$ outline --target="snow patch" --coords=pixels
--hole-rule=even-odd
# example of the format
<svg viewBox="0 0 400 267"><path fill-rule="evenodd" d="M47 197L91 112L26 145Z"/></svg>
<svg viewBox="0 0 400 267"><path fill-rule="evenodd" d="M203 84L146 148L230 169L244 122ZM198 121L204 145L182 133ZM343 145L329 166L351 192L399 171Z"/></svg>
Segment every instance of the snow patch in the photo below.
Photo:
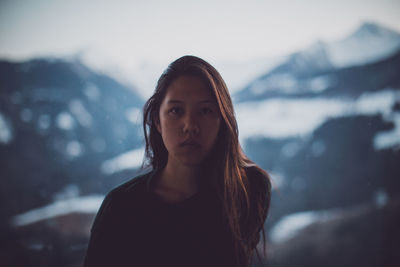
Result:
<svg viewBox="0 0 400 267"><path fill-rule="evenodd" d="M330 219L334 217L335 213L334 211L305 211L303 212L298 212L287 215L281 218L272 228L270 232L271 241L274 243L280 243L288 241L294 237L302 230L313 223L320 221L325 221Z"/></svg>
<svg viewBox="0 0 400 267"><path fill-rule="evenodd" d="M73 129L75 125L75 121L69 112L64 111L57 115L56 119L56 123L59 128L65 130L69 130Z"/></svg>
<svg viewBox="0 0 400 267"><path fill-rule="evenodd" d="M13 132L11 123L0 113L0 144L8 144L12 141L13 137Z"/></svg>
<svg viewBox="0 0 400 267"><path fill-rule="evenodd" d="M271 170L270 172L269 170L270 178L271 176L272 189L279 188L280 188L286 185L287 184L287 180L283 174L282 172L279 172Z"/></svg>
<svg viewBox="0 0 400 267"><path fill-rule="evenodd" d="M261 136L275 138L285 138L295 136L302 136L311 132L328 119L344 113L348 105L346 102L337 100L317 98L311 99L286 99L276 98L260 102L239 104L236 111L240 134L240 138L243 140L251 136Z"/></svg>
<svg viewBox="0 0 400 267"><path fill-rule="evenodd" d="M69 108L71 112L76 118L80 124L84 127L90 127L92 123L92 118L90 114L86 109L80 100L76 99L73 99L69 104Z"/></svg>
<svg viewBox="0 0 400 267"><path fill-rule="evenodd" d="M389 200L389 196L387 192L382 188L380 188L376 190L374 194L374 200L376 207L381 208L387 205L387 204Z"/></svg>
<svg viewBox="0 0 400 267"><path fill-rule="evenodd" d="M82 155L84 150L84 148L82 144L77 141L71 141L67 143L66 150L67 155L71 157L78 157Z"/></svg>
<svg viewBox="0 0 400 267"><path fill-rule="evenodd" d="M129 109L125 112L126 117L131 123L136 124L140 124L142 120L142 114L141 109L134 107Z"/></svg>
<svg viewBox="0 0 400 267"><path fill-rule="evenodd" d="M378 61L395 53L400 50L400 34L391 30L372 23L364 23L354 34L343 40L327 44L326 50L329 55L330 60L333 65L339 68L358 65L362 65Z"/></svg>
<svg viewBox="0 0 400 267"><path fill-rule="evenodd" d="M385 90L380 92L370 93L365 93L355 100L348 98L320 98L297 99L275 98L257 102L247 102L237 105L236 110L241 142L249 137L258 136L276 138L284 138L301 136L305 136L311 133L326 121L332 118L344 116L349 116L365 114L369 115L380 114L387 117L392 113L391 108L396 100L400 98L400 92L393 90ZM380 143L388 141L376 141ZM317 154L320 149L316 149Z"/></svg>
<svg viewBox="0 0 400 267"><path fill-rule="evenodd" d="M356 113L361 114L366 114L370 115L374 114L379 113L386 117L392 112L392 107L396 101L396 99L400 99L400 92L393 90L383 90L383 91L371 93L365 93L360 96L355 102L351 103L351 107Z"/></svg>
<svg viewBox="0 0 400 267"><path fill-rule="evenodd" d="M129 169L135 169L140 167L142 163L144 156L144 148L140 148L135 150L129 151L118 156L112 159L110 159L106 161L101 165L101 172L107 175L110 175L114 173Z"/></svg>
<svg viewBox="0 0 400 267"><path fill-rule="evenodd" d="M100 91L96 85L90 83L85 87L83 91L85 95L89 100L94 101L98 100L100 96Z"/></svg>
<svg viewBox="0 0 400 267"><path fill-rule="evenodd" d="M57 201L58 200L72 199L78 197L80 192L80 191L79 187L75 184L70 184L66 186L61 190L61 191L55 194L53 198Z"/></svg>
<svg viewBox="0 0 400 267"><path fill-rule="evenodd" d="M378 133L374 138L373 142L374 144L374 148L377 150L385 149L389 148L400 149L400 113L396 113L386 119L393 122L395 127L391 130Z"/></svg>
<svg viewBox="0 0 400 267"><path fill-rule="evenodd" d="M328 76L319 76L314 78L309 81L309 90L313 92L314 93L320 93L328 88L332 85L332 78Z"/></svg>
<svg viewBox="0 0 400 267"><path fill-rule="evenodd" d="M96 213L98 210L105 196L99 195L89 195L91 196L86 196L60 200L46 206L28 211L24 213L14 216L11 220L11 224L16 227L24 226L44 220L71 213L75 212L88 213Z"/></svg>

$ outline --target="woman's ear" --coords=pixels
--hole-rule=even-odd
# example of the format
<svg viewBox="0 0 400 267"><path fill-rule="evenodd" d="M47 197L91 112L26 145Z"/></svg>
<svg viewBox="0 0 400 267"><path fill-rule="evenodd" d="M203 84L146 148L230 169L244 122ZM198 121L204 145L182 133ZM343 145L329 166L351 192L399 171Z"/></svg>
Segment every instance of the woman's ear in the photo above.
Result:
<svg viewBox="0 0 400 267"><path fill-rule="evenodd" d="M154 124L157 130L160 134L161 136L161 128L160 121L158 117L157 117L153 120L154 122Z"/></svg>

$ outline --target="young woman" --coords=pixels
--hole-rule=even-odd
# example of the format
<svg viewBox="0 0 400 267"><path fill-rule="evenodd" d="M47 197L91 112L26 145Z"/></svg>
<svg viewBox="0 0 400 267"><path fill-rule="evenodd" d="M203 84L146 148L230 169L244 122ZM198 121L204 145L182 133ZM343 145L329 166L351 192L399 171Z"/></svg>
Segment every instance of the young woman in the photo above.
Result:
<svg viewBox="0 0 400 267"><path fill-rule="evenodd" d="M85 261L85 267L94 266L218 266L249 267L262 231L265 250L265 235L263 226L268 212L271 192L270 180L268 174L247 158L241 149L238 140L238 131L232 103L227 87L217 70L204 60L193 56L184 56L171 63L159 79L155 92L145 104L143 125L146 144L146 156L152 169L149 173L137 177L113 190L107 195L93 224L91 237Z"/></svg>

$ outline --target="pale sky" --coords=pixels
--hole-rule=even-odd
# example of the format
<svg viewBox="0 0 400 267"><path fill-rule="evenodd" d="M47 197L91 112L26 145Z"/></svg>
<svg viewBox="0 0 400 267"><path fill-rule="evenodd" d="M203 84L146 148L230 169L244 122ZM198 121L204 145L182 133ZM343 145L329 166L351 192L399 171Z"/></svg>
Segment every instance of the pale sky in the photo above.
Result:
<svg viewBox="0 0 400 267"><path fill-rule="evenodd" d="M225 60L243 60L278 57L305 47L318 40L333 41L344 37L352 32L364 21L373 21L400 32L400 0L338 0L334 1L314 0L280 0L216 1L206 0L200 1L178 0L107 1L51 0L1 0L0 5L0 58L23 60L39 56L71 56L79 53L84 58L93 65L107 65L128 73L147 61L164 67L171 61L185 54L195 54L213 63Z"/></svg>

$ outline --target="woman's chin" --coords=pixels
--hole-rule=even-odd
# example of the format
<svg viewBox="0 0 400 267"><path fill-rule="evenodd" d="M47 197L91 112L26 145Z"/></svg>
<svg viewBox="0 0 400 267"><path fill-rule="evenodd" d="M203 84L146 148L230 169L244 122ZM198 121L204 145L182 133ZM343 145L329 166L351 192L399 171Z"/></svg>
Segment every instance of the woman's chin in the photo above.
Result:
<svg viewBox="0 0 400 267"><path fill-rule="evenodd" d="M187 166L193 167L197 167L201 166L201 165L203 161L202 159L192 158L183 158L185 159L181 159L180 162L182 165Z"/></svg>
<svg viewBox="0 0 400 267"><path fill-rule="evenodd" d="M196 167L201 166L204 160L204 158L202 155L196 154L188 154L184 155L180 155L177 157L176 158L178 163L185 166Z"/></svg>

